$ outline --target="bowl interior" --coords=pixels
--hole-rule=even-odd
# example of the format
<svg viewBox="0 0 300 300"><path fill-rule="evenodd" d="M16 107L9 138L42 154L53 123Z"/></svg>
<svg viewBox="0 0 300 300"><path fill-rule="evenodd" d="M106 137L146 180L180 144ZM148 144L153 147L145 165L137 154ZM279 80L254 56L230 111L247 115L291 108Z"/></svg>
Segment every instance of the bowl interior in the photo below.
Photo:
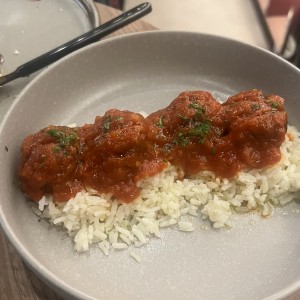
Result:
<svg viewBox="0 0 300 300"><path fill-rule="evenodd" d="M35 79L18 97L2 123L0 133L0 166L2 173L0 180L0 220L8 236L24 259L41 277L62 293L81 299L115 299L122 295L122 299L194 299L200 297L204 299L261 299L275 294L286 295L300 285L300 238L297 230L300 226L299 203L276 210L273 219L264 219L254 214L235 217L235 227L231 230L201 230L202 219L192 221L199 225L193 233L181 233L172 229L164 230L162 239L154 239L145 247L135 250L142 258L142 263L138 264L129 255L127 251L111 253L110 257L105 257L96 245L89 253L77 254L73 251L72 241L64 231L50 226L36 217L19 189L17 174L20 146L24 137L50 124L65 125L75 122L79 125L93 122L95 115L102 115L108 108L114 108L150 112L165 106L182 91L201 89L211 91L220 101L242 90L255 88L262 89L266 94L271 93L279 94L286 99L286 107L289 114L289 123L300 128L299 120L300 104L298 100L300 72L284 61L268 52L226 39L194 33L170 32L152 32L125 36L94 44L71 55L50 67Z"/></svg>

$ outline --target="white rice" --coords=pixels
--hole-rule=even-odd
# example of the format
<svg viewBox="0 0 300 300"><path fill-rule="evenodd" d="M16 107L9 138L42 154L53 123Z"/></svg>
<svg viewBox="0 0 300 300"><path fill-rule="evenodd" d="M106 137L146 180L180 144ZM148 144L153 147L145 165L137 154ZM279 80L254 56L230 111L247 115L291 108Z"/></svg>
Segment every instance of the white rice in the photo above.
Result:
<svg viewBox="0 0 300 300"><path fill-rule="evenodd" d="M141 257L132 251L129 252L129 253L131 257L133 257L136 261L140 263L142 261Z"/></svg>
<svg viewBox="0 0 300 300"><path fill-rule="evenodd" d="M294 136L291 140L287 137L281 148L282 156L280 163L268 168L239 173L232 180L216 178L212 172L205 171L190 179L178 180L175 168L170 166L160 174L140 182L141 194L134 202L127 204L120 203L109 194L95 195L91 192L81 192L67 202L54 204L50 196L42 198L39 203L39 215L48 218L52 224L65 227L68 233L74 240L74 247L77 252L87 251L92 244L97 244L104 254L108 255L111 250L119 251L134 247L140 247L148 243L151 238L160 237L160 233L163 228L173 226L181 231L189 232L194 230L193 224L189 220L191 216L210 220L214 228L231 227L231 216L236 212L247 212L254 209L263 216L272 216L274 206L282 206L300 197L300 144L299 133L294 127L288 127L288 136ZM141 258L131 250L129 253L136 261L140 262Z"/></svg>

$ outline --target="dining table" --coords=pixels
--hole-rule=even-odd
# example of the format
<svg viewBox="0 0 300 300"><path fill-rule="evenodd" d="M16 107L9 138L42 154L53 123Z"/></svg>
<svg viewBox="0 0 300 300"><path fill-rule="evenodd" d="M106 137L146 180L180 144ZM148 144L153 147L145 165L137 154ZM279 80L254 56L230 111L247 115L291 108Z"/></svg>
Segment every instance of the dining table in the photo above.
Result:
<svg viewBox="0 0 300 300"><path fill-rule="evenodd" d="M64 299L58 295L48 286L24 263L20 255L16 251L10 242L6 237L2 229L0 227L0 299L5 300L18 300L23 299L34 300L59 300ZM158 30L159 29L142 20L138 20L106 37L106 39L116 36L138 32ZM122 11L99 3L95 3L95 4L100 16L100 22L103 23L119 15ZM300 300L300 291L290 296L285 300Z"/></svg>
<svg viewBox="0 0 300 300"><path fill-rule="evenodd" d="M23 261L20 255L16 251L10 242L6 237L0 226L0 300L60 300L64 299L58 295L39 278ZM148 23L147 23L142 20L138 20L118 30L106 37L106 39L116 36L138 32L156 30L157 28ZM97 9L100 17L100 23L104 23L117 16L123 13L119 10L99 3L94 3Z"/></svg>

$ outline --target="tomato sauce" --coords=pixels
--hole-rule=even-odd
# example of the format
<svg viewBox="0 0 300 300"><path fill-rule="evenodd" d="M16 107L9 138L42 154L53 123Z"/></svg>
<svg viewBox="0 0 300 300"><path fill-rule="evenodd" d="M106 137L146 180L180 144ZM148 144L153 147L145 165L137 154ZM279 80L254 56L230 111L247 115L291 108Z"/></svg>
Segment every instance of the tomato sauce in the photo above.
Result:
<svg viewBox="0 0 300 300"><path fill-rule="evenodd" d="M122 202L130 202L139 196L140 190L137 185L138 181L161 172L170 163L178 167L186 178L204 170L213 171L218 177L231 178L241 170L259 168L277 163L281 159L280 147L285 138L287 127L287 116L282 98L276 95L264 96L260 90L243 91L221 104L209 93L203 91L183 92L165 108L153 113L146 118L136 113L114 109L108 111L102 116L97 116L94 123L74 128L62 126L49 126L25 138L21 149L22 157L19 174L23 191L32 199L38 201L43 195L52 193L55 201L66 201L82 190L88 190L97 193L111 193Z"/></svg>

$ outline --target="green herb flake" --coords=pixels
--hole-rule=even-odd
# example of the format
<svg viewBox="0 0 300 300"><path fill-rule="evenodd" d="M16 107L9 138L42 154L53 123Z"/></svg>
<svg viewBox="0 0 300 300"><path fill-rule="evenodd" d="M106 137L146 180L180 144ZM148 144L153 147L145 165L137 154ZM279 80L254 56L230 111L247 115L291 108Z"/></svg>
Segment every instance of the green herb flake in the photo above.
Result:
<svg viewBox="0 0 300 300"><path fill-rule="evenodd" d="M63 132L55 129L51 129L47 131L47 135L48 134L53 137L56 138L60 138L64 136L66 134Z"/></svg>
<svg viewBox="0 0 300 300"><path fill-rule="evenodd" d="M184 115L179 114L178 117L183 120L186 121L190 121L189 117Z"/></svg>
<svg viewBox="0 0 300 300"><path fill-rule="evenodd" d="M189 131L189 135L192 136L201 137L205 137L209 132L211 127L209 123L205 122L200 122L202 123L196 123L193 128Z"/></svg>
<svg viewBox="0 0 300 300"><path fill-rule="evenodd" d="M175 139L174 138L174 143L175 145L185 147L189 145L190 143L190 142L189 138L182 133L179 133Z"/></svg>
<svg viewBox="0 0 300 300"><path fill-rule="evenodd" d="M255 111L260 109L262 107L257 103L251 103L251 109Z"/></svg>
<svg viewBox="0 0 300 300"><path fill-rule="evenodd" d="M57 141L59 145L59 147L64 147L69 145L77 139L77 135L74 133L70 134L66 134L65 132L54 129L49 129L51 130L46 131L46 133L55 138ZM58 152L58 149L57 150Z"/></svg>
<svg viewBox="0 0 300 300"><path fill-rule="evenodd" d="M277 110L279 108L280 104L276 102L271 100L267 100L266 103L268 103L271 107L273 110Z"/></svg>
<svg viewBox="0 0 300 300"><path fill-rule="evenodd" d="M103 125L103 130L105 131L109 131L110 127L110 126L112 119L110 115L106 115L105 118Z"/></svg>
<svg viewBox="0 0 300 300"><path fill-rule="evenodd" d="M164 127L163 120L163 116L160 116L157 122L156 121L156 126L160 128L163 128Z"/></svg>
<svg viewBox="0 0 300 300"><path fill-rule="evenodd" d="M195 112L198 114L204 114L205 112L205 108L201 105L194 101L192 102L188 105L188 108L191 108L197 111Z"/></svg>
<svg viewBox="0 0 300 300"><path fill-rule="evenodd" d="M119 121L123 121L125 119L121 116L115 116L114 119L115 120L119 122Z"/></svg>
<svg viewBox="0 0 300 300"><path fill-rule="evenodd" d="M72 142L76 140L77 136L76 138L76 135L72 134L68 135L67 135L59 141L59 145L63 147L63 146L67 146L71 144Z"/></svg>
<svg viewBox="0 0 300 300"><path fill-rule="evenodd" d="M61 146L57 145L58 146L55 146L52 148L53 152L57 153L61 151L62 150Z"/></svg>

